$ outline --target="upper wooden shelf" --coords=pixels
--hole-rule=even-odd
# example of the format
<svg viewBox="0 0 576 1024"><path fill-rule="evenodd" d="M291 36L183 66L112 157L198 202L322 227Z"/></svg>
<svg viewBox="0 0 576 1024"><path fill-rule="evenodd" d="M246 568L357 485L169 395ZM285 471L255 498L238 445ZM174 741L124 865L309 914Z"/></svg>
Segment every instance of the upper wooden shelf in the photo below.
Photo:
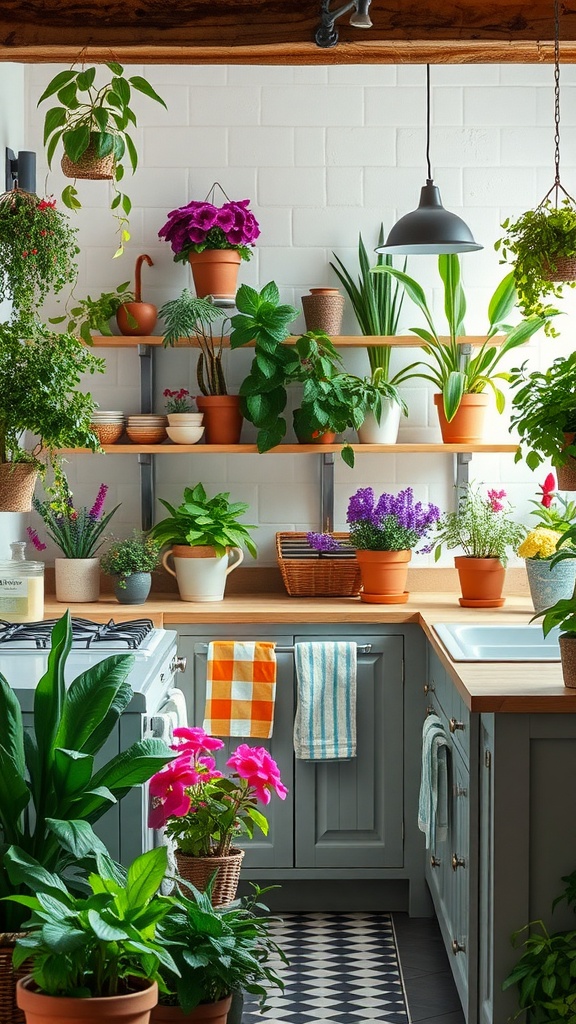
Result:
<svg viewBox="0 0 576 1024"><path fill-rule="evenodd" d="M365 347L381 346L421 348L425 343L415 335L391 336L375 336L355 335L353 336L332 336L331 341L337 347ZM129 348L141 345L162 346L163 336L114 336L109 337L101 336L93 336L94 347L120 348ZM456 342L461 345L468 344L478 347L486 342L486 336L470 336L459 337ZM183 347L198 347L198 343L183 337L177 344ZM301 335L290 335L285 344L294 344ZM498 335L491 339L492 344L501 344L504 336ZM441 341L448 344L449 336L441 336ZM223 338L224 347L229 347L229 338ZM242 347L254 347L252 342Z"/></svg>
<svg viewBox="0 0 576 1024"><path fill-rule="evenodd" d="M390 445L370 444L352 444L353 451L366 454L382 453L386 454L401 453L505 453L516 452L518 445L509 443L462 444L424 443L399 443ZM222 453L241 454L257 454L258 450L256 444L217 445L197 444L193 445L177 444L169 441L154 445L138 445L130 443L120 443L103 446L103 452L113 454L191 454L206 455ZM343 444L332 444L326 445L297 443L277 446L264 454L309 454L338 453L342 450ZM60 449L64 453L91 453L90 449L74 448Z"/></svg>

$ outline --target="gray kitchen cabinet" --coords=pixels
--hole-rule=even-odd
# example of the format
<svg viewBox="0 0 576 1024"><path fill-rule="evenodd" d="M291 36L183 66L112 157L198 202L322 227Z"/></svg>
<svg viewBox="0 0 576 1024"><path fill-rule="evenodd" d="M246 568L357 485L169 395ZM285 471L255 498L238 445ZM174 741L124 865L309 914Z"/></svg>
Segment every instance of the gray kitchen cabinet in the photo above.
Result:
<svg viewBox="0 0 576 1024"><path fill-rule="evenodd" d="M371 649L358 655L357 724L357 757L349 761L307 762L295 758L293 744L296 685L293 652L278 653L278 679L274 731L269 746L290 792L286 803L274 798L265 810L271 825L268 838L247 841L243 877L261 882L293 882L301 886L309 883L310 909L320 908L316 880L332 886L342 901L349 893L349 909L355 909L354 884L378 884L382 908L407 910L414 916L428 916L432 909L425 883L421 834L417 829L419 710L416 694L425 676L425 639L418 625L409 624L368 627L360 633L353 625L339 627L336 634L330 625L302 626L196 626L188 624L177 627L179 652L188 658L188 668L180 684L187 695L190 722L202 724L204 711L207 643L212 639L260 639L276 641L278 647L291 649L296 641L350 639ZM241 741L227 740L227 748Z"/></svg>

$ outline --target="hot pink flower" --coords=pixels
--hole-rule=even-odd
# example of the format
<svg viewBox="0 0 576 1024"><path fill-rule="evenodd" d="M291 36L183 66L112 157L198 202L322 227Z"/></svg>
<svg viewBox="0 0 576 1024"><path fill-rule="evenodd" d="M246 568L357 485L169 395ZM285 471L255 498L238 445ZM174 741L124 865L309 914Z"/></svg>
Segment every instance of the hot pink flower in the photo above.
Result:
<svg viewBox="0 0 576 1024"><path fill-rule="evenodd" d="M270 803L272 789L282 799L286 798L288 790L281 781L280 774L277 764L266 749L262 747L253 748L241 743L227 762L227 766L232 767L240 777L246 779L250 787L254 789L255 796L264 804Z"/></svg>
<svg viewBox="0 0 576 1024"><path fill-rule="evenodd" d="M543 485L540 485L542 494L541 503L546 509L550 508L553 502L554 496L556 489L556 480L553 473L549 473L544 481Z"/></svg>
<svg viewBox="0 0 576 1024"><path fill-rule="evenodd" d="M223 741L214 737L210 736L200 727L176 727L173 732L174 737L184 739L183 743L171 745L171 749L176 750L179 754L186 753L196 754L205 751L216 750L221 748L225 745Z"/></svg>
<svg viewBox="0 0 576 1024"><path fill-rule="evenodd" d="M186 792L186 787L196 784L199 778L198 774L191 765L189 758L178 758L159 771L150 779L149 788L150 794L153 799L148 822L150 828L157 829L163 827L171 816L179 817L186 814L190 810L191 798Z"/></svg>
<svg viewBox="0 0 576 1024"><path fill-rule="evenodd" d="M505 490L496 491L495 489L492 489L488 491L488 498L493 512L498 512L503 511L505 507L501 500L507 496Z"/></svg>

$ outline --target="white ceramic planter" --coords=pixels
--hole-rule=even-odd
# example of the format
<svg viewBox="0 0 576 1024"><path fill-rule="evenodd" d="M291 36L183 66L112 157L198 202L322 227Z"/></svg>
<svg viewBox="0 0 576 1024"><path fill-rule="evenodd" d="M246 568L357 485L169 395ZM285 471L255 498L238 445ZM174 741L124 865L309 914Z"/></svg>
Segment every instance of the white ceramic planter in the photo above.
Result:
<svg viewBox="0 0 576 1024"><path fill-rule="evenodd" d="M186 426L200 426L203 422L204 414L199 412L195 413L191 412L189 413L172 413L167 415L168 424L175 427Z"/></svg>
<svg viewBox="0 0 576 1024"><path fill-rule="evenodd" d="M176 545L164 554L162 561L164 568L177 579L181 599L185 601L214 602L223 600L227 575L240 565L244 557L242 549L238 547L230 547L226 555L215 557L213 548L202 546L193 547L181 545ZM174 569L167 563L171 557L173 561Z"/></svg>
<svg viewBox="0 0 576 1024"><path fill-rule="evenodd" d="M97 601L100 594L100 562L98 557L78 559L60 557L55 559L55 584L56 600L65 603L80 603Z"/></svg>
<svg viewBox="0 0 576 1024"><path fill-rule="evenodd" d="M375 416L372 412L368 413L363 423L357 430L359 441L363 444L395 444L397 440L401 414L401 407L397 402L383 399L380 423L376 420Z"/></svg>

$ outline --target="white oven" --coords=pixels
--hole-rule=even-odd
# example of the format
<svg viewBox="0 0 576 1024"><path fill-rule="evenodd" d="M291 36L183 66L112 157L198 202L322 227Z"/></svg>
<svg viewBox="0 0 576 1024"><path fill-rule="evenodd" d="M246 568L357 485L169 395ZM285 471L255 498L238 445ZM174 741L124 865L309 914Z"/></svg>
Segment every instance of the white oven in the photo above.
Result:
<svg viewBox="0 0 576 1024"><path fill-rule="evenodd" d="M185 659L178 657L176 631L154 628L150 620L142 619L103 625L73 618L73 646L66 663L65 679L68 684L82 672L111 654L131 653L136 661L127 679L133 691L133 698L108 739L98 759L102 763L143 738L158 737L170 745L174 727L187 724L186 704L183 692L175 684L175 674L185 669ZM46 667L53 621L15 625L0 621L0 670L16 694L23 712L25 725L32 727L35 688ZM136 786L116 805L111 808L94 827L114 858L127 865L141 853L163 841L162 833L153 833L147 826L148 806L148 786Z"/></svg>

